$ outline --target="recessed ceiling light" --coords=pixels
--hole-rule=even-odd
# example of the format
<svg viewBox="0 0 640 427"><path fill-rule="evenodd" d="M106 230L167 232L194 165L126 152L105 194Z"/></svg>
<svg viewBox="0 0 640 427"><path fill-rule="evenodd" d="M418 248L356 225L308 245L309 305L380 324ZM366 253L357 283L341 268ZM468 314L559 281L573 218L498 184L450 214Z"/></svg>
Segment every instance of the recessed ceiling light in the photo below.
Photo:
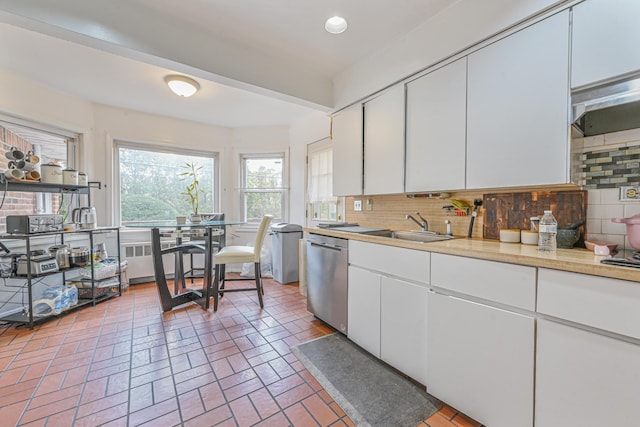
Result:
<svg viewBox="0 0 640 427"><path fill-rule="evenodd" d="M325 22L325 29L330 33L335 34L339 34L345 31L348 25L346 20L339 16L334 16L330 18Z"/></svg>
<svg viewBox="0 0 640 427"><path fill-rule="evenodd" d="M200 87L199 83L192 79L188 77L180 75L167 75L164 80L172 91L177 95L184 97L190 97L198 91Z"/></svg>

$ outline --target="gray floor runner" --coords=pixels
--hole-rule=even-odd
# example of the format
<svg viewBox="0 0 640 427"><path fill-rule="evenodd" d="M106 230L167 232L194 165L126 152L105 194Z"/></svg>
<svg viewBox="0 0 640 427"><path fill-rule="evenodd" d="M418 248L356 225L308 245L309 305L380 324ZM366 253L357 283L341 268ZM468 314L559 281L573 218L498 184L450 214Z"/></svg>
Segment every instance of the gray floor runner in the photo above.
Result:
<svg viewBox="0 0 640 427"><path fill-rule="evenodd" d="M358 347L341 334L336 333L290 348L296 356L347 414L357 426L413 427L437 411L441 406L439 401L421 390L415 385Z"/></svg>

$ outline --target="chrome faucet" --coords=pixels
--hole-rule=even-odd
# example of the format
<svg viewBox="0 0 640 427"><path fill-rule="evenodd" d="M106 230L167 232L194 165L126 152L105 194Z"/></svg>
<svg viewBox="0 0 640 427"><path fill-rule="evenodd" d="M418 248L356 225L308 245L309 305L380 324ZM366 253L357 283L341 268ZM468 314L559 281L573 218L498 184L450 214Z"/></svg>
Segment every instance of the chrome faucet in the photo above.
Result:
<svg viewBox="0 0 640 427"><path fill-rule="evenodd" d="M421 227L422 231L428 231L428 223L426 219L422 217L420 213L416 211L416 215L420 218L421 221L419 221L409 214L407 214L405 218L413 221Z"/></svg>

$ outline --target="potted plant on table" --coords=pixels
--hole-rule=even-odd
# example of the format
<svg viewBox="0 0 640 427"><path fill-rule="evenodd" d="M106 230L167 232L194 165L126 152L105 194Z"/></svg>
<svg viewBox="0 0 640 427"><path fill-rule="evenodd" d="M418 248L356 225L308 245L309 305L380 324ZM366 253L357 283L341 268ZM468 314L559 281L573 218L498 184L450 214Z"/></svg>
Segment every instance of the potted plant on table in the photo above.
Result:
<svg viewBox="0 0 640 427"><path fill-rule="evenodd" d="M188 181L184 191L181 193L192 207L192 212L190 217L191 223L199 223L202 219L198 211L200 198L201 194L205 192L199 188L198 174L202 171L202 166L193 162L186 162L182 167L184 171L179 174L179 179L182 181Z"/></svg>

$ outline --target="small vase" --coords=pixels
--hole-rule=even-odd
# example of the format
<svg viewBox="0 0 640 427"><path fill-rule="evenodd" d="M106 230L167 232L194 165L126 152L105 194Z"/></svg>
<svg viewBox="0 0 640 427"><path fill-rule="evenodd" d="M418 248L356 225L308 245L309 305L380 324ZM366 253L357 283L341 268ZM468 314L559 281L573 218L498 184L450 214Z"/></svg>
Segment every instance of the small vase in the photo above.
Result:
<svg viewBox="0 0 640 427"><path fill-rule="evenodd" d="M196 224L201 222L202 220L202 219L201 215L197 214L191 214L190 219L191 223L192 223Z"/></svg>

